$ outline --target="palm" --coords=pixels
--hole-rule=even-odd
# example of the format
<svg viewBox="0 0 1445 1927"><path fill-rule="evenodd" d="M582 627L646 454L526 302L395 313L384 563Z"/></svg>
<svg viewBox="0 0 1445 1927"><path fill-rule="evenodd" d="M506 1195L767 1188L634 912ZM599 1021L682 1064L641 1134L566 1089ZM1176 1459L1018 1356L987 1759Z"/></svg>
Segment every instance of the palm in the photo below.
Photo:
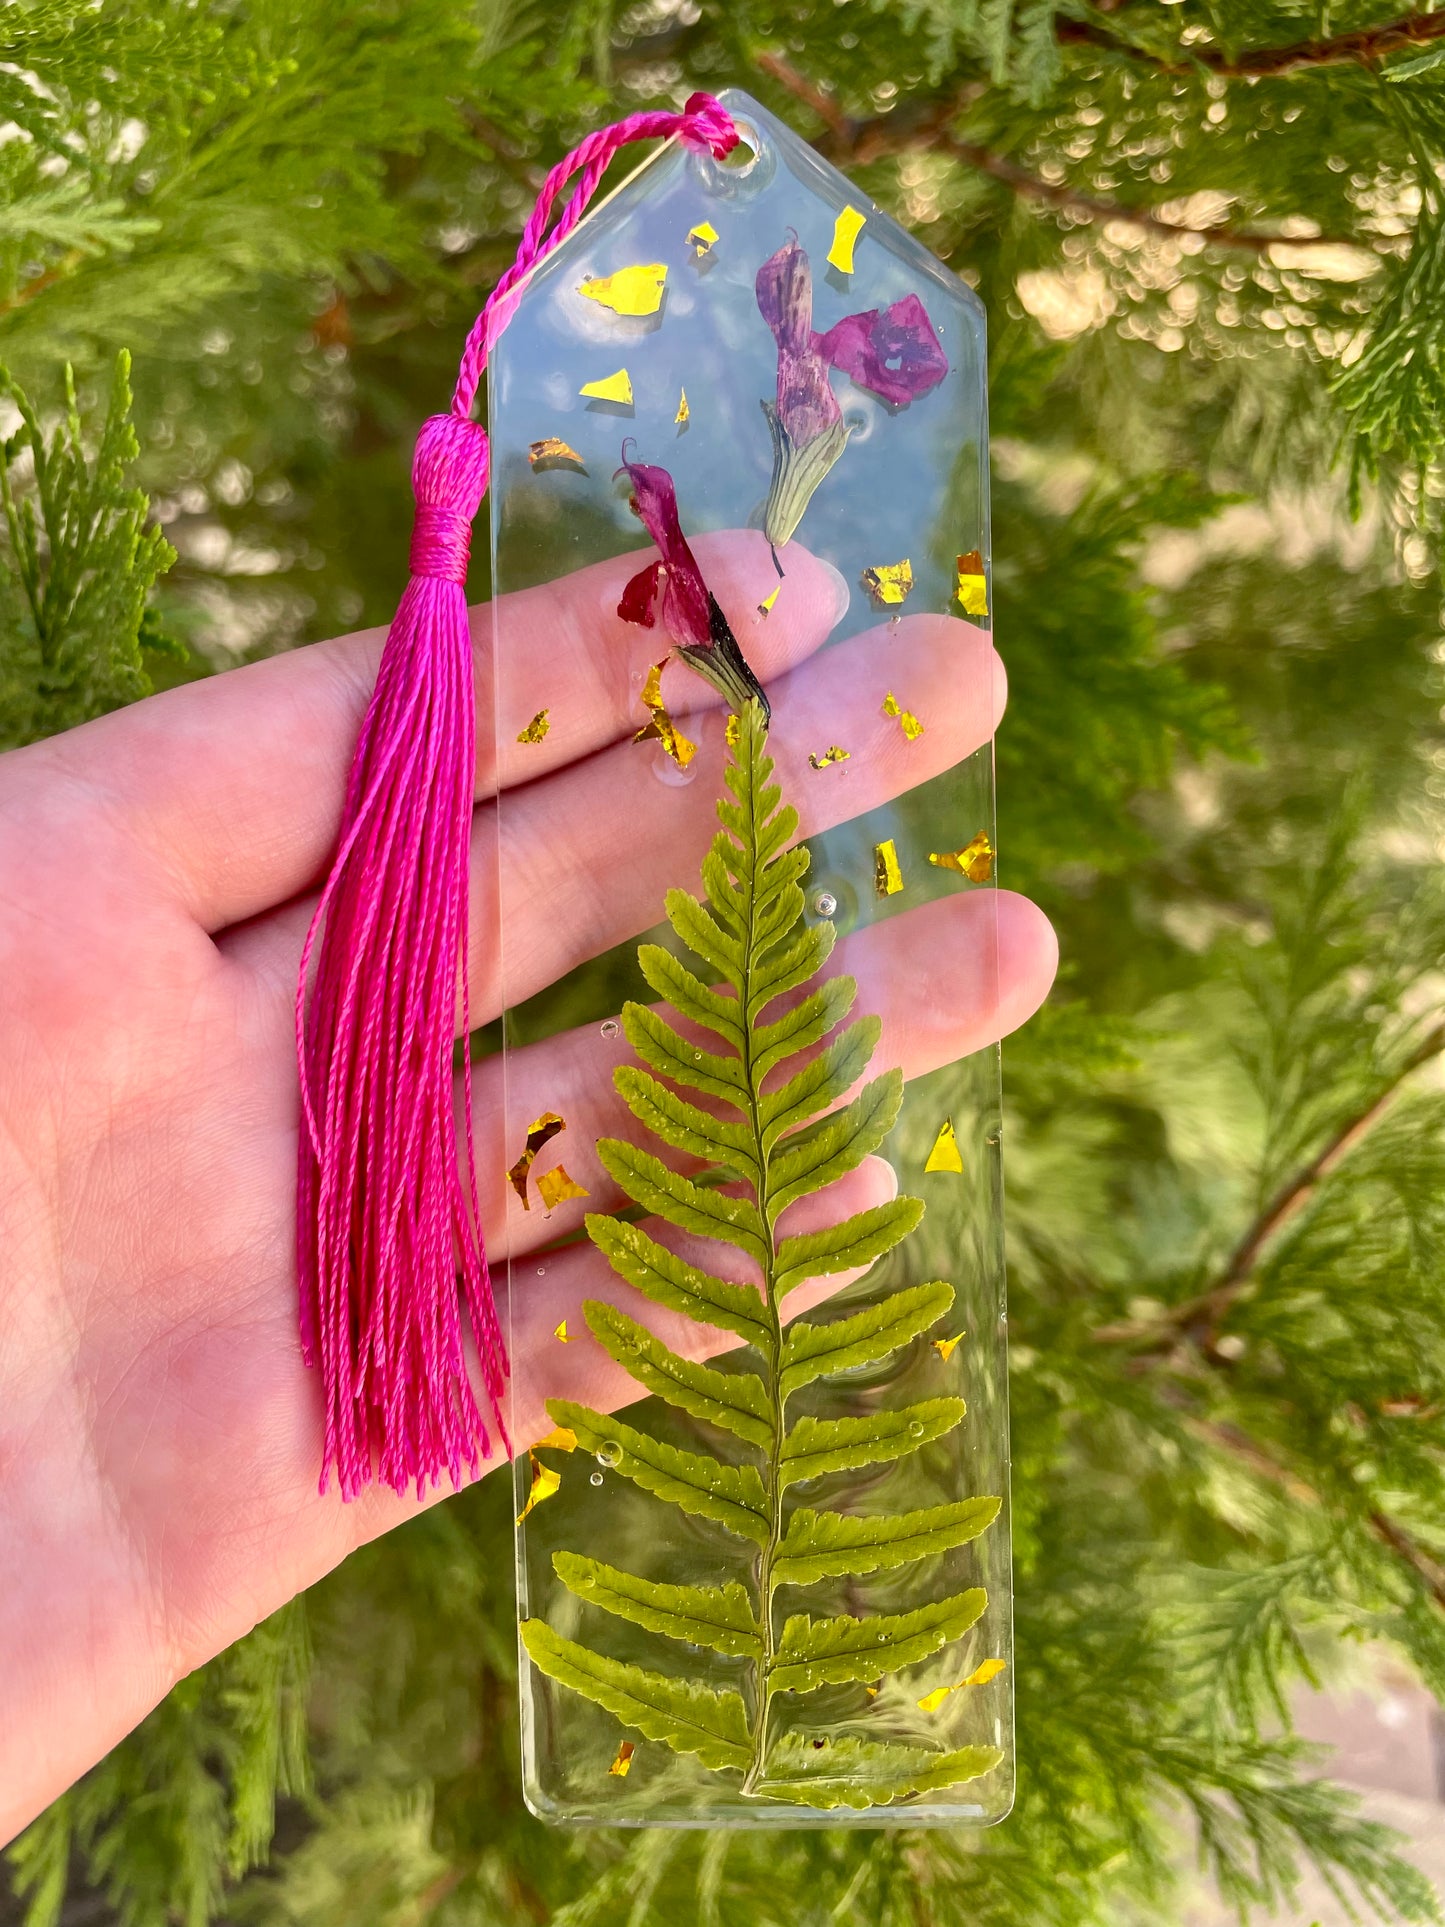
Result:
<svg viewBox="0 0 1445 1927"><path fill-rule="evenodd" d="M129 1728L171 1684L415 1505L377 1488L349 1507L315 1489L321 1451L320 1400L296 1346L293 1199L297 1119L292 1000L299 949L338 817L345 770L381 639L347 638L176 692L0 761L0 1334L0 1566L6 1573L7 1718L0 1732L0 1838L5 1838ZM509 747L531 713L566 691L565 712L542 746L480 757L475 863L485 879L495 858L494 790L527 783L508 804L502 876L527 853L531 920L517 932L508 995L518 998L650 923L663 884L692 882L712 827L706 788L659 792L630 742L633 678L658 641L606 617L636 557L515 600L508 619L547 638L524 715L501 718L497 738ZM857 659L823 678L806 662L839 614L834 577L796 550L774 619L748 644L776 702L772 750L805 811L804 834L951 764L991 733L996 706L991 653L982 637L942 618L916 617L891 632L887 675L909 663L911 688L962 684L905 779L882 746L840 808L797 780L809 744L837 738L864 749L879 722L866 636L844 645ZM908 1074L951 1060L1019 1023L1044 995L1053 966L1052 934L1022 899L999 898L999 995L970 1001L968 946L984 941L972 898L960 897L861 934L847 960ZM589 1035L537 1044L517 1060L515 1103L563 1109L580 1147L611 1127ZM528 1366L554 1324L580 1303L597 1259L582 1245L554 1263L513 1336L516 1444L548 1429ZM483 1066L475 1098L487 1243L492 1253L524 1250L540 1229L510 1198L496 1151L499 1091ZM757 536L699 543L699 558L726 609L752 607L771 565ZM547 1389L619 1404L628 1382L579 1345ZM491 1017L500 996L485 886L474 891L473 1011ZM649 820L649 862L628 866L614 848L616 822ZM892 1182L876 1163L846 1181L866 1192ZM593 1205L607 1202L604 1177L587 1168ZM569 1226L563 1205L544 1234Z"/></svg>

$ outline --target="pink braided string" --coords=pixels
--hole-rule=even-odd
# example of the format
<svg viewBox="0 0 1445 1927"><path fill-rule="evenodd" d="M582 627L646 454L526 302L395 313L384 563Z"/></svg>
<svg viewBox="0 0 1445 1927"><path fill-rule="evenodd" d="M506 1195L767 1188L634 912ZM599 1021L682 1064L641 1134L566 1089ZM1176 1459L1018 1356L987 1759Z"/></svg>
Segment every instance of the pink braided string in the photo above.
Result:
<svg viewBox="0 0 1445 1927"><path fill-rule="evenodd" d="M493 291L468 338L450 411L423 424L412 467L416 503L409 581L392 624L350 772L336 856L303 950L295 1010L301 1107L298 1159L297 1254L302 1355L321 1370L324 1414L322 1490L333 1471L347 1500L377 1477L399 1491L477 1473L489 1443L465 1354L461 1305L503 1443L500 1397L508 1366L487 1267L475 1170L469 1055L461 1051L461 1144L454 1111L453 1043L469 1035L468 944L470 839L475 780L475 690L465 589L471 525L488 486L489 442L471 412L490 348L517 308L521 277L575 228L617 149L635 139L673 136L722 157L739 138L728 114L711 96L694 95L683 112L639 114L590 136L549 174L512 266ZM577 177L555 227L546 232L556 198Z"/></svg>

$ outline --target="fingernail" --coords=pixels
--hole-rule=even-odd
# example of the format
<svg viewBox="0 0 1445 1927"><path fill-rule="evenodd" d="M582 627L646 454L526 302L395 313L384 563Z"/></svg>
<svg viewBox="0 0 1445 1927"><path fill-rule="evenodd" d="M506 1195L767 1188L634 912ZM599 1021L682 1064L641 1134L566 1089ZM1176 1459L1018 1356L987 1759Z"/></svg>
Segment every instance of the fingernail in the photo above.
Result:
<svg viewBox="0 0 1445 1927"><path fill-rule="evenodd" d="M825 559L814 558L827 579L833 591L834 607L829 627L835 627L842 619L850 606L851 594L849 584L840 571Z"/></svg>

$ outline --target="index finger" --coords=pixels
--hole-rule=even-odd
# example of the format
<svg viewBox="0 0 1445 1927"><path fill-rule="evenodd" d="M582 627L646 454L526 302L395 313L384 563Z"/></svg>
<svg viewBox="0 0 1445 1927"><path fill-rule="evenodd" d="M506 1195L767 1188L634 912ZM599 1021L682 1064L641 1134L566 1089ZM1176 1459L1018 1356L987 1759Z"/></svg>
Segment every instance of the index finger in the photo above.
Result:
<svg viewBox="0 0 1445 1927"><path fill-rule="evenodd" d="M118 825L130 852L144 850L168 893L211 933L286 902L321 879L335 841L355 739L372 689L386 631L376 629L314 645L157 695L15 755L17 769L42 759L95 798L94 822ZM477 793L483 797L594 752L648 720L636 701L639 676L672 646L664 633L625 623L616 614L621 591L648 551L611 559L505 600L509 661L505 683L506 713L493 725L492 611L486 606L470 612L477 706ZM759 677L774 675L818 648L847 607L848 588L836 570L792 543L784 553L787 577L768 621L758 622L755 605L778 581L763 534L737 530L697 539L699 560ZM543 707L550 709L548 733L538 745L518 745L518 733Z"/></svg>

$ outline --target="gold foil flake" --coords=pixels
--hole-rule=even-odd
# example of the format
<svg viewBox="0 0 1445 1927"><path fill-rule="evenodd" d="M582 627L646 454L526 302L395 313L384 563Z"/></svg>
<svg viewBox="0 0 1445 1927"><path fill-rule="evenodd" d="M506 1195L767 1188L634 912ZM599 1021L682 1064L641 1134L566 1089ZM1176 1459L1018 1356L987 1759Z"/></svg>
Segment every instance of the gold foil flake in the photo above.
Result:
<svg viewBox="0 0 1445 1927"><path fill-rule="evenodd" d="M962 1343L967 1333L959 1333L957 1335L932 1341L933 1347L939 1354L940 1358L946 1363L950 1358L955 1349Z"/></svg>
<svg viewBox="0 0 1445 1927"><path fill-rule="evenodd" d="M880 1688L876 1685L866 1685L865 1690L868 1697L877 1699Z"/></svg>
<svg viewBox="0 0 1445 1927"><path fill-rule="evenodd" d="M976 549L958 556L955 594L965 615L984 617L988 616L987 581L981 554Z"/></svg>
<svg viewBox="0 0 1445 1927"><path fill-rule="evenodd" d="M874 876L876 893L882 898L901 892L904 887L894 839L889 839L874 846Z"/></svg>
<svg viewBox="0 0 1445 1927"><path fill-rule="evenodd" d="M635 1743L625 1740L620 1743L616 1754L608 1770L609 1775L623 1778L627 1777L635 1750Z"/></svg>
<svg viewBox="0 0 1445 1927"><path fill-rule="evenodd" d="M565 1122L560 1115L546 1111L528 1126L524 1151L508 1172L509 1179L521 1200L524 1209L530 1209L527 1187L528 1176L533 1162L540 1151L551 1139L566 1128Z"/></svg>
<svg viewBox="0 0 1445 1927"><path fill-rule="evenodd" d="M725 727L725 739L727 747L731 750L736 750L740 739L741 726L740 717L735 713L729 712Z"/></svg>
<svg viewBox="0 0 1445 1927"><path fill-rule="evenodd" d="M559 1426L537 1442L533 1450L554 1449L569 1453L576 1449L577 1439L575 1432L569 1427Z"/></svg>
<svg viewBox="0 0 1445 1927"><path fill-rule="evenodd" d="M650 668L640 699L644 707L650 712L651 721L632 737L635 743L651 740L659 740L665 752L681 769L685 769L696 752L697 745L684 736L672 721L663 702L661 691L661 679L666 657Z"/></svg>
<svg viewBox="0 0 1445 1927"><path fill-rule="evenodd" d="M686 425L690 419L690 409L684 387L680 389L680 397L678 407L674 417L674 424L679 425Z"/></svg>
<svg viewBox="0 0 1445 1927"><path fill-rule="evenodd" d="M952 1118L946 1118L939 1130L925 1165L925 1173L963 1173L964 1167Z"/></svg>
<svg viewBox="0 0 1445 1927"><path fill-rule="evenodd" d="M987 882L991 877L994 852L987 833L980 830L961 851L953 852L930 853L928 861L934 866L957 871L975 883Z"/></svg>
<svg viewBox="0 0 1445 1927"><path fill-rule="evenodd" d="M537 1190L546 1210L551 1211L559 1204L568 1200L590 1196L588 1189L571 1178L562 1164L539 1175L536 1180Z"/></svg>
<svg viewBox="0 0 1445 1927"><path fill-rule="evenodd" d="M717 232L710 223L703 221L690 228L686 236L687 242L693 247L697 259L705 256L716 243L719 237Z"/></svg>
<svg viewBox="0 0 1445 1927"><path fill-rule="evenodd" d="M815 770L820 770L832 764L837 764L850 759L851 752L835 744L826 749L822 754L810 753L808 759L810 766Z"/></svg>
<svg viewBox="0 0 1445 1927"><path fill-rule="evenodd" d="M926 1712L935 1712L953 1693L985 1684L1006 1669L1006 1661L996 1658L991 1658L982 1662L967 1678L937 1689L917 1701L919 1708Z"/></svg>
<svg viewBox="0 0 1445 1927"><path fill-rule="evenodd" d="M633 389L629 373L625 367L612 375L584 384L578 392L582 397L623 404L629 406L633 405Z"/></svg>
<svg viewBox="0 0 1445 1927"><path fill-rule="evenodd" d="M916 740L924 731L924 726L915 714L900 705L890 690L886 695L882 707L882 714L895 718L899 721L905 737L910 741Z"/></svg>
<svg viewBox="0 0 1445 1927"><path fill-rule="evenodd" d="M875 565L862 571L861 581L877 606L892 607L902 604L914 586L913 573L909 557L896 563Z"/></svg>
<svg viewBox="0 0 1445 1927"><path fill-rule="evenodd" d="M570 1342L567 1326L567 1321L564 1317L553 1330L553 1337L563 1344Z"/></svg>
<svg viewBox="0 0 1445 1927"><path fill-rule="evenodd" d="M777 601L780 585L773 588L757 605L757 611L760 617L767 618Z"/></svg>
<svg viewBox="0 0 1445 1927"><path fill-rule="evenodd" d="M555 1495L561 1485L561 1474L538 1460L534 1450L529 1454L532 1476L529 1496L516 1521L521 1524L535 1507Z"/></svg>
<svg viewBox="0 0 1445 1927"><path fill-rule="evenodd" d="M621 316L642 317L656 313L661 306L668 269L662 262L624 267L607 276L586 279L579 285L578 292Z"/></svg>
<svg viewBox="0 0 1445 1927"><path fill-rule="evenodd" d="M854 270L854 249L856 241L866 222L866 216L851 206L847 206L838 215L835 222L832 244L826 257L829 265L842 272L851 274Z"/></svg>
<svg viewBox="0 0 1445 1927"><path fill-rule="evenodd" d="M528 457L530 465L535 469L542 465L554 463L572 463L583 473L587 473L582 456L562 439L555 437L546 437L529 443Z"/></svg>
<svg viewBox="0 0 1445 1927"><path fill-rule="evenodd" d="M516 741L520 744L534 745L543 742L550 728L549 710L545 708L538 712L517 736Z"/></svg>

